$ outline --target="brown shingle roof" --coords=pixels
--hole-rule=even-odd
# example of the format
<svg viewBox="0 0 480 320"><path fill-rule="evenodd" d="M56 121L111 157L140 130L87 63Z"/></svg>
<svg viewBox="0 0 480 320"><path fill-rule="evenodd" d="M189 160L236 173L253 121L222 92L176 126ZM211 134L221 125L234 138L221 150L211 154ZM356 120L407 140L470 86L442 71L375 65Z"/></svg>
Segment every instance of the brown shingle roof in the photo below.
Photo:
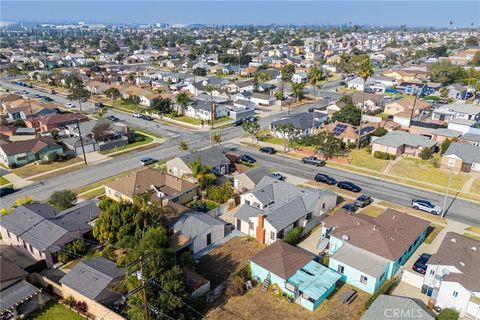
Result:
<svg viewBox="0 0 480 320"><path fill-rule="evenodd" d="M254 263L260 266L285 280L289 278L295 274L295 272L304 266L314 258L314 255L302 249L286 243L281 240L278 240L264 249L252 258L250 260Z"/></svg>
<svg viewBox="0 0 480 320"><path fill-rule="evenodd" d="M57 145L55 141L50 137L43 137L41 138L22 141L18 141L2 145L1 147L7 156L11 155L15 155L20 153L24 153L29 151L35 153L39 152L44 148L50 145Z"/></svg>
<svg viewBox="0 0 480 320"><path fill-rule="evenodd" d="M381 215L376 218L362 214L354 215L347 214L344 210L339 210L324 220L324 226L327 228L335 228L330 234L341 240L344 235L348 236L348 243L366 250L393 261L398 260L410 246L428 226L430 222L392 209L386 209Z"/></svg>
<svg viewBox="0 0 480 320"><path fill-rule="evenodd" d="M87 117L82 114L78 113L62 113L64 114L56 113L52 113L54 114L50 114L34 119L36 120L40 123L47 124L60 124L66 122L70 122L78 119L79 122L87 121L91 119Z"/></svg>

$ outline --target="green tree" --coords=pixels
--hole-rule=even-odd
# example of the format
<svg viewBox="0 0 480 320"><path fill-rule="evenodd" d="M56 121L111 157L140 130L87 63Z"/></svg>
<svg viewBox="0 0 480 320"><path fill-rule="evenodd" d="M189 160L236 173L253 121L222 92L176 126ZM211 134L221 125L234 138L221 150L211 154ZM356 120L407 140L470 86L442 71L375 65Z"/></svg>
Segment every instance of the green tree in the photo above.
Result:
<svg viewBox="0 0 480 320"><path fill-rule="evenodd" d="M283 66L281 70L281 77L283 81L287 81L287 82L291 81L292 78L295 73L295 66L292 64L288 64L284 66Z"/></svg>
<svg viewBox="0 0 480 320"><path fill-rule="evenodd" d="M327 159L333 158L333 157L342 155L344 151L344 143L339 139L335 137L333 133L324 131L316 134L312 138L310 144L314 146L317 152L323 155Z"/></svg>
<svg viewBox="0 0 480 320"><path fill-rule="evenodd" d="M193 74L196 76L201 76L203 77L207 75L207 71L203 68L198 68L200 67L193 69Z"/></svg>
<svg viewBox="0 0 480 320"><path fill-rule="evenodd" d="M159 225L160 217L163 212L162 198L157 198L153 200L153 190L149 190L141 194L138 194L133 197L133 204L136 209L138 213L135 219L137 224L142 226L145 231L149 226L155 226Z"/></svg>
<svg viewBox="0 0 480 320"><path fill-rule="evenodd" d="M181 140L179 143L179 149L183 151L187 151L189 148L189 146L186 140Z"/></svg>
<svg viewBox="0 0 480 320"><path fill-rule="evenodd" d="M191 100L189 96L186 92L182 91L176 97L176 102L181 108L180 114L183 115L185 114L185 110Z"/></svg>
<svg viewBox="0 0 480 320"><path fill-rule="evenodd" d="M295 227L286 234L285 235L283 239L283 241L284 241L290 244L295 245L299 242L303 233L303 228L301 227Z"/></svg>
<svg viewBox="0 0 480 320"><path fill-rule="evenodd" d="M112 99L112 107L114 107L114 104L117 99L121 96L120 93L120 92L117 88L113 87L111 87L104 91L104 94L108 97Z"/></svg>
<svg viewBox="0 0 480 320"><path fill-rule="evenodd" d="M14 64L11 64L7 69L7 74L13 77L14 82L16 76L21 74L21 70Z"/></svg>
<svg viewBox="0 0 480 320"><path fill-rule="evenodd" d="M212 140L214 144L221 145L222 141L222 137L221 135L217 130L212 136Z"/></svg>
<svg viewBox="0 0 480 320"><path fill-rule="evenodd" d="M58 254L58 260L63 263L66 263L74 259L76 259L82 256L86 253L87 249L86 245L85 245L84 241L80 240L76 240L72 242L65 245L64 249L60 250Z"/></svg>
<svg viewBox="0 0 480 320"><path fill-rule="evenodd" d="M435 318L437 320L458 320L459 318L459 312L456 310L452 308L445 308L444 310L443 308Z"/></svg>
<svg viewBox="0 0 480 320"><path fill-rule="evenodd" d="M313 89L314 103L316 99L316 88L318 83L322 78L323 73L321 69L316 66L311 66L308 70L307 77L310 85L312 85Z"/></svg>
<svg viewBox="0 0 480 320"><path fill-rule="evenodd" d="M228 181L218 186L214 186L216 185L211 186L206 189L206 195L207 199L209 199L220 204L226 203L228 200L232 198L234 191L233 187L230 181Z"/></svg>
<svg viewBox="0 0 480 320"><path fill-rule="evenodd" d="M448 61L440 61L435 63L430 64L427 68L431 81L438 82L442 83L444 85L448 85L460 80L467 78L467 73L465 69L461 66L452 64Z"/></svg>
<svg viewBox="0 0 480 320"><path fill-rule="evenodd" d="M263 38L262 40L261 38L256 41L256 46L258 50L261 50L263 48L264 44Z"/></svg>
<svg viewBox="0 0 480 320"><path fill-rule="evenodd" d="M468 46L478 46L479 44L479 39L477 37L473 36L470 36L465 39L465 45Z"/></svg>
<svg viewBox="0 0 480 320"><path fill-rule="evenodd" d="M427 160L432 158L434 152L435 151L431 148L424 147L418 155L422 160Z"/></svg>
<svg viewBox="0 0 480 320"><path fill-rule="evenodd" d="M440 154L443 155L448 149L452 142L452 140L448 139L447 139L443 141L440 147Z"/></svg>
<svg viewBox="0 0 480 320"><path fill-rule="evenodd" d="M371 135L374 136L380 137L386 135L388 132L385 128L381 127L377 127L372 133Z"/></svg>
<svg viewBox="0 0 480 320"><path fill-rule="evenodd" d="M471 61L471 65L476 66L480 66L480 51L477 51Z"/></svg>
<svg viewBox="0 0 480 320"><path fill-rule="evenodd" d="M59 190L61 191L56 191L51 194L49 201L49 203L59 210L64 210L70 208L74 206L77 200L77 195L73 192L70 190Z"/></svg>
<svg viewBox="0 0 480 320"><path fill-rule="evenodd" d="M295 97L296 97L297 101L298 101L302 98L304 94L304 90L305 84L303 83L292 83L292 92Z"/></svg>
<svg viewBox="0 0 480 320"><path fill-rule="evenodd" d="M284 153L285 152L286 152L293 147L300 137L301 133L301 130L295 127L293 124L289 123L290 124L279 125L275 127L275 129L281 136L283 140Z"/></svg>
<svg viewBox="0 0 480 320"><path fill-rule="evenodd" d="M167 114L171 112L172 111L172 107L171 100L168 98L164 98L159 97L155 98L151 101L149 110L157 114Z"/></svg>
<svg viewBox="0 0 480 320"><path fill-rule="evenodd" d="M348 104L345 106L340 110L335 112L332 117L332 121L337 121L357 126L360 124L361 114L361 110L354 105L352 104Z"/></svg>
<svg viewBox="0 0 480 320"><path fill-rule="evenodd" d="M198 159L193 162L188 164L189 167L192 172L190 175L191 176L197 181L201 189L205 189L207 187L216 180L216 178L215 174L211 172L211 168L207 165L202 165L201 161L202 160Z"/></svg>
<svg viewBox="0 0 480 320"><path fill-rule="evenodd" d="M256 122L249 121L245 121L242 126L245 132L246 132L250 135L252 143L254 143L255 139L256 139L258 134L260 131L260 125Z"/></svg>

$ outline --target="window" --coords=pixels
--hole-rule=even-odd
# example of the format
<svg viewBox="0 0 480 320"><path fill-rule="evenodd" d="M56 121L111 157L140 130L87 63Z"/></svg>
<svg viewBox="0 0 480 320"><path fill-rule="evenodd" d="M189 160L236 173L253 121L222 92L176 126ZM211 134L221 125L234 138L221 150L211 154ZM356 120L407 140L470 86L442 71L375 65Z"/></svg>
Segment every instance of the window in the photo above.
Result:
<svg viewBox="0 0 480 320"><path fill-rule="evenodd" d="M276 233L273 231L271 231L270 234L270 238L271 240L275 240L276 238Z"/></svg>
<svg viewBox="0 0 480 320"><path fill-rule="evenodd" d="M362 275L360 277L360 282L365 285L367 284L368 278Z"/></svg>
<svg viewBox="0 0 480 320"><path fill-rule="evenodd" d="M431 269L430 271L430 275L433 275L431 276L435 275L435 270Z"/></svg>
<svg viewBox="0 0 480 320"><path fill-rule="evenodd" d="M211 244L211 233L208 233L207 236L207 246Z"/></svg>
<svg viewBox="0 0 480 320"><path fill-rule="evenodd" d="M448 161L448 166L450 167L454 167L455 165L456 160L452 158L449 158Z"/></svg>
<svg viewBox="0 0 480 320"><path fill-rule="evenodd" d="M322 209L325 209L326 205L326 203L323 203L322 205Z"/></svg>
<svg viewBox="0 0 480 320"><path fill-rule="evenodd" d="M249 224L249 229L252 230L254 229L254 223L250 221Z"/></svg>
<svg viewBox="0 0 480 320"><path fill-rule="evenodd" d="M11 238L10 233L7 229L7 235L10 239Z"/></svg>
<svg viewBox="0 0 480 320"><path fill-rule="evenodd" d="M306 217L307 221L308 220L312 218L312 214L313 213L309 212Z"/></svg>
<svg viewBox="0 0 480 320"><path fill-rule="evenodd" d="M32 254L33 252L33 248L29 243L29 249Z"/></svg>
<svg viewBox="0 0 480 320"><path fill-rule="evenodd" d="M337 271L342 274L344 273L344 266L340 265L337 266Z"/></svg>
<svg viewBox="0 0 480 320"><path fill-rule="evenodd" d="M453 296L455 298L459 297L458 296L458 292L457 291L453 291L452 297Z"/></svg>

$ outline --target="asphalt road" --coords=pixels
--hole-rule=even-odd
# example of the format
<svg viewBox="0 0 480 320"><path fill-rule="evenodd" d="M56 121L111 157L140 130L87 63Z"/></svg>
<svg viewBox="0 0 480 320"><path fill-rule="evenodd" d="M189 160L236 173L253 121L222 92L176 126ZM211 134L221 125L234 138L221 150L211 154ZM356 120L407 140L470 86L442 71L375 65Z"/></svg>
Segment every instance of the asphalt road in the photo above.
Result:
<svg viewBox="0 0 480 320"><path fill-rule="evenodd" d="M12 205L16 199L27 195L38 201L46 200L52 192L64 189L76 189L105 179L120 173L137 168L140 164L139 159L146 155L159 159L166 159L184 154L177 146L181 139L185 139L193 150L208 147L210 143L210 132L202 132L181 128L163 123L134 118L129 115L113 110L109 110L109 114L114 114L127 124L159 134L167 138L167 142L158 147L138 152L131 152L102 163L95 164L32 184L8 196L2 198L1 207L7 207ZM413 198L421 198L430 200L442 206L444 201L444 195L377 179L333 168L324 167L318 168L303 164L297 160L279 156L269 156L249 148L238 145L237 147L254 156L260 164L267 166L286 173L313 180L315 173L322 172L329 174L338 180L347 180L355 183L362 187L362 192L375 198L384 200L401 205L408 206ZM460 199L454 199L451 195L447 204L446 217L469 224L480 225L480 204ZM229 127L219 130L223 140L227 142L238 137L244 133L243 129L239 127ZM259 119L262 127L266 126L273 120L284 116L288 113L287 109L283 113ZM34 94L37 93L50 96L58 102L65 103L66 99L59 95L51 95L32 89L25 89ZM2 82L3 86L15 90L24 89L9 83ZM306 110L310 105L305 105L300 108L291 111L292 114ZM93 103L84 103L86 109L93 110Z"/></svg>

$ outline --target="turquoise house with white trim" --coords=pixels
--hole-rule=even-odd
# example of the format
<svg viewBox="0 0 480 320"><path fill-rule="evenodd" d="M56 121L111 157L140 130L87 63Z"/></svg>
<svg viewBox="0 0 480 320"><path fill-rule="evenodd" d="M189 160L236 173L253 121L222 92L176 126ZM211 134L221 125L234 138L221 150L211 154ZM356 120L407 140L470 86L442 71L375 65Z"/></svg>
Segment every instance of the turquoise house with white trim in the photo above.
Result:
<svg viewBox="0 0 480 320"><path fill-rule="evenodd" d="M342 274L342 281L370 294L374 293L385 281L393 277L400 268L412 255L425 239L429 222L425 220L391 209L387 209L377 218L361 214L348 214L343 210L339 210L324 220L322 230L322 241L328 241L329 268Z"/></svg>
<svg viewBox="0 0 480 320"><path fill-rule="evenodd" d="M302 249L286 243L281 240L278 240L250 259L250 264L252 276L258 278L262 283L275 284L286 294L303 307L311 311L315 310L336 288L336 284L342 277L342 275L314 261L314 255Z"/></svg>

